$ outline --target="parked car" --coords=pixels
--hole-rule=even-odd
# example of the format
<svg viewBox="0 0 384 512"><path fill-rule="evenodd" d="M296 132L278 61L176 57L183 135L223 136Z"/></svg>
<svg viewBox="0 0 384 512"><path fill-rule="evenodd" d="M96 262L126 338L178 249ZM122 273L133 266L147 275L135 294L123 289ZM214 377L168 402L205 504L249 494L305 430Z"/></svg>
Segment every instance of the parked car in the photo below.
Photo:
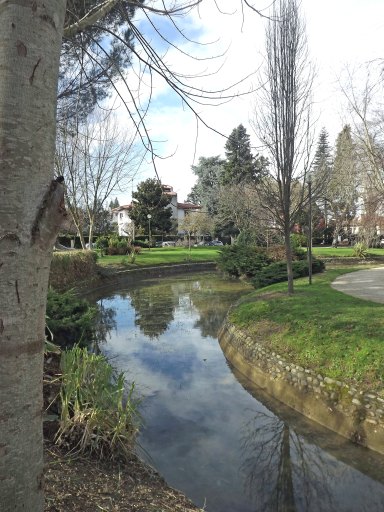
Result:
<svg viewBox="0 0 384 512"><path fill-rule="evenodd" d="M223 246L223 243L222 242L218 240L214 240L214 241L207 242L206 245L211 246Z"/></svg>
<svg viewBox="0 0 384 512"><path fill-rule="evenodd" d="M176 242L172 241L165 241L163 242L162 243L162 247L174 247L176 244Z"/></svg>

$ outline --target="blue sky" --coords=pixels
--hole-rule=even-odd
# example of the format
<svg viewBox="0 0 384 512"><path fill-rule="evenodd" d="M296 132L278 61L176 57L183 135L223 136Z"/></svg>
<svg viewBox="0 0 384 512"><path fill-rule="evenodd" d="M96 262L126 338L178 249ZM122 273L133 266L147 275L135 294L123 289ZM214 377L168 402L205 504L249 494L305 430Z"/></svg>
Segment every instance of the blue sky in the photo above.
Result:
<svg viewBox="0 0 384 512"><path fill-rule="evenodd" d="M314 89L315 109L317 118L317 134L324 125L329 132L331 144L348 119L344 106L344 100L339 91L338 81L346 65L357 67L366 61L384 57L383 31L384 27L384 0L324 0L318 3L311 0L301 0L302 12L305 16L310 55L318 71ZM159 52L166 52L165 60L173 70L190 75L213 74L188 81L193 85L213 90L229 86L257 69L263 60L265 20L245 9L245 20L241 16L240 0L216 0L221 11L234 14L220 14L212 0L204 0L198 13L195 9L188 17L178 19L178 25L191 39L206 43L216 41L208 45L197 45L182 39L166 20L156 17L154 21L159 30L185 51L204 58L220 54L224 50L228 49L224 58L198 61L183 57L180 53L164 44L144 19L139 26L148 36ZM179 201L184 200L196 180L190 167L197 162L199 156L223 155L225 139L200 124L198 128L195 117L162 80L156 79L153 85L151 106L147 119L147 125L153 139L157 141L156 148L164 158L156 161L158 172L163 183L172 185L177 192ZM249 122L256 98L251 94L220 106L195 105L196 109L207 123L227 135L241 123L246 127L254 146L258 144ZM155 175L150 163L144 163L136 178L137 183ZM257 84L255 74L232 91L249 91ZM141 82L140 95L144 102L148 93L143 84L149 80ZM271 1L255 0L254 4L259 8L267 7ZM130 193L118 195L121 204L130 201Z"/></svg>

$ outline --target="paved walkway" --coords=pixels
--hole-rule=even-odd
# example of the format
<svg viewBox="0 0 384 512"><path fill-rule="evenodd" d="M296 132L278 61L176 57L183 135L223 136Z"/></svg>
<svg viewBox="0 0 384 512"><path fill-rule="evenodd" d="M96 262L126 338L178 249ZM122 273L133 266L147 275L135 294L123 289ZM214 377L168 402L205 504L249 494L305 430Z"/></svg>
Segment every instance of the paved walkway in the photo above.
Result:
<svg viewBox="0 0 384 512"><path fill-rule="evenodd" d="M341 292L363 299L381 303L384 303L384 267L362 270L345 274L339 277L332 283L332 287Z"/></svg>

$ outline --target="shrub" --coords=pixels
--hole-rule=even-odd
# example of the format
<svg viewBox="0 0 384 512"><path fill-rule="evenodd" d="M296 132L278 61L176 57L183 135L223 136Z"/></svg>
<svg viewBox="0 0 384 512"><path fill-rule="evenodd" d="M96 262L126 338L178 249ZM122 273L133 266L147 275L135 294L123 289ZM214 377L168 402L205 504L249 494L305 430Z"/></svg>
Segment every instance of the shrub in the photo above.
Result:
<svg viewBox="0 0 384 512"><path fill-rule="evenodd" d="M57 444L65 447L72 452L94 454L100 459L123 459L128 460L132 452L135 436L138 431L140 420L138 409L139 401L133 397L135 387L133 382L127 389L124 373L117 373L103 355L97 355L75 346L72 350L63 352L61 358L61 370L62 370L60 395L61 407L60 425L56 439Z"/></svg>
<svg viewBox="0 0 384 512"><path fill-rule="evenodd" d="M134 240L133 242L134 246L142 248L148 248L149 246L149 244L140 240Z"/></svg>
<svg viewBox="0 0 384 512"><path fill-rule="evenodd" d="M94 245L94 247L98 249L105 250L108 246L109 242L109 238L106 236L100 236L95 240Z"/></svg>
<svg viewBox="0 0 384 512"><path fill-rule="evenodd" d="M287 281L287 275L286 262L282 261L273 263L263 268L252 280L253 286L257 289L268 286L274 283ZM296 278L307 276L309 272L308 262L303 260L298 261L294 261L292 265L293 267L293 277ZM312 260L312 273L318 273L323 271L325 267L323 260Z"/></svg>
<svg viewBox="0 0 384 512"><path fill-rule="evenodd" d="M364 259L368 254L368 248L366 244L362 242L359 242L355 244L353 248L353 255L359 258L360 258Z"/></svg>
<svg viewBox="0 0 384 512"><path fill-rule="evenodd" d="M249 277L253 277L260 269L269 264L271 260L267 254L266 250L263 248L252 247L243 245L222 246L218 261L218 265L219 269L233 276L238 277L242 275Z"/></svg>
<svg viewBox="0 0 384 512"><path fill-rule="evenodd" d="M307 236L303 234L297 233L292 233L290 236L292 249L302 248L307 246Z"/></svg>
<svg viewBox="0 0 384 512"><path fill-rule="evenodd" d="M268 247L267 252L268 256L271 260L275 262L280 261L284 261L286 258L286 251L284 245L275 245ZM306 258L306 252L300 247L292 245L292 254L293 260L302 260Z"/></svg>
<svg viewBox="0 0 384 512"><path fill-rule="evenodd" d="M96 268L97 254L93 251L74 250L72 251L57 251L53 253L50 272L50 285L57 289L64 289L74 285L73 284L84 280L88 280L97 275L97 266Z"/></svg>
<svg viewBox="0 0 384 512"><path fill-rule="evenodd" d="M53 343L61 347L69 347L75 344L86 345L90 344L95 338L95 320L99 311L95 306L91 306L85 299L78 298L72 290L60 293L52 288L48 290L47 303L47 316L46 323L49 330L52 334L52 339Z"/></svg>

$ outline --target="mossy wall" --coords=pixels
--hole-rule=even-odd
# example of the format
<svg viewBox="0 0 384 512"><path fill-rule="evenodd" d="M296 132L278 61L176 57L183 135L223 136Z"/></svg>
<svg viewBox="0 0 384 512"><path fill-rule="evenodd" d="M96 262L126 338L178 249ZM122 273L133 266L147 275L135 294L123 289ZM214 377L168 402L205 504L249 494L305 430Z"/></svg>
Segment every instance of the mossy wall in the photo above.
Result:
<svg viewBox="0 0 384 512"><path fill-rule="evenodd" d="M227 322L222 326L219 335L219 341L223 351L229 362L253 382L266 390L269 394L302 414L358 444L365 446L384 454L384 400L375 393L370 393L359 390L358 386L352 387L340 381L324 377L318 372L293 364L282 357L231 324Z"/></svg>

